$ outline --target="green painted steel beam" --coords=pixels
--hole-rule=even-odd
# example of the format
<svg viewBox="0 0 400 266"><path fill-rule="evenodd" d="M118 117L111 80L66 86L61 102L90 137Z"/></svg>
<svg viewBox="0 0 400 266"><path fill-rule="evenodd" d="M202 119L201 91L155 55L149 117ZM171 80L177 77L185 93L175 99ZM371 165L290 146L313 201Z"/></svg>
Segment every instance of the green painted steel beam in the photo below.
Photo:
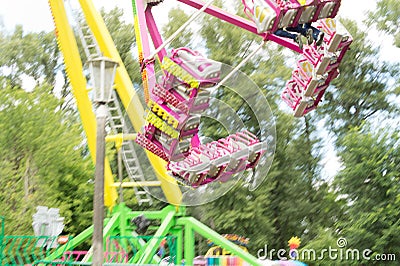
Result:
<svg viewBox="0 0 400 266"><path fill-rule="evenodd" d="M173 234L176 238L176 242L175 240L176 245L175 252L176 256L175 257L175 263L176 265L180 265L183 257L182 258L183 250L183 230L182 226L180 226L172 229L171 230L172 236Z"/></svg>
<svg viewBox="0 0 400 266"><path fill-rule="evenodd" d="M193 265L193 261L195 256L195 237L194 233L195 231L193 229L192 224L189 223L185 225L184 234L184 253L185 265Z"/></svg>
<svg viewBox="0 0 400 266"><path fill-rule="evenodd" d="M129 230L129 221L126 216L131 210L126 206L124 202L122 202L117 205L114 208L115 211L120 213L119 221L119 225L118 229L119 233L119 236L126 237L124 236L131 236L131 230ZM128 245L128 240L125 238L123 239L121 239L121 243L120 244L124 247L127 247ZM127 250L126 248L124 249Z"/></svg>
<svg viewBox="0 0 400 266"><path fill-rule="evenodd" d="M129 261L130 265L143 265L141 264L137 264L139 263L138 261L142 258L143 254L144 251L147 246L148 242L144 241L143 237L141 240L139 237L138 241L134 241L137 243L139 243L139 247L137 252L135 256L132 257ZM156 254L154 254L151 261L151 264L158 264L161 262L161 258ZM149 239L153 238L150 235Z"/></svg>
<svg viewBox="0 0 400 266"><path fill-rule="evenodd" d="M43 261L39 261L33 264L35 266L47 266L52 265L56 266L61 265L73 265L88 266L92 265L92 263L74 262L64 262L60 261L52 262L54 261L49 261L41 260ZM104 266L106 265L108 264L104 264Z"/></svg>
<svg viewBox="0 0 400 266"><path fill-rule="evenodd" d="M207 226L203 224L199 221L192 217L182 217L177 220L177 225L185 225L185 242L192 239L187 239L186 232L188 227L192 229L196 232L205 238L212 240L215 244L229 251L233 254L241 258L245 261L252 265L261 265L261 262L257 258L246 252L238 246L233 243L217 233ZM186 250L185 251L185 261L186 259ZM188 232L188 237L192 238L191 237ZM186 249L186 243L184 248Z"/></svg>
<svg viewBox="0 0 400 266"><path fill-rule="evenodd" d="M143 215L147 218L146 219L152 220L156 220L164 218L163 217L163 212L161 211L134 211L129 213L128 213L126 217L130 219L132 219L138 216Z"/></svg>
<svg viewBox="0 0 400 266"><path fill-rule="evenodd" d="M139 260L139 264L146 264L150 263L153 256L159 246L163 236L167 235L168 231L172 228L171 227L175 225L175 209L170 210L164 207L163 211L165 210L169 210L169 212L167 213L160 226L153 237L151 239L146 246L143 254Z"/></svg>
<svg viewBox="0 0 400 266"><path fill-rule="evenodd" d="M64 245L60 246L57 250L43 260L48 261L52 261L56 259L61 257L65 251L66 250L72 250L80 244L82 243L91 237L93 233L93 226L90 226L81 233L77 235L77 236L70 240ZM105 219L105 223L106 225L103 232L103 236L108 236L118 225L118 223L119 213L115 213L111 218L112 219Z"/></svg>
<svg viewBox="0 0 400 266"><path fill-rule="evenodd" d="M130 211L130 209L126 207L125 203L120 203L113 209L117 208L117 210L120 214L119 223L119 228L120 236L126 236L130 235L127 224L128 223L127 216L127 215Z"/></svg>
<svg viewBox="0 0 400 266"><path fill-rule="evenodd" d="M46 261L52 261L62 256L65 250L72 250L77 246L85 241L89 238L90 238L93 232L93 226L90 226L75 237L67 242L66 244L61 246L53 253L44 259Z"/></svg>
<svg viewBox="0 0 400 266"><path fill-rule="evenodd" d="M111 235L114 229L118 228L119 218L120 216L120 212L115 212L111 217L104 220L103 236L103 248L106 247L106 238ZM91 261L92 259L93 252L88 252L88 254L84 257L85 261ZM93 234L93 229L92 232ZM90 237L92 234L89 236Z"/></svg>
<svg viewBox="0 0 400 266"><path fill-rule="evenodd" d="M121 213L119 212L115 212L108 221L106 219L105 222L105 226L103 230L103 238L105 242L106 237L111 235L114 229L115 230L119 225L119 220Z"/></svg>
<svg viewBox="0 0 400 266"><path fill-rule="evenodd" d="M4 246L3 242L4 236L4 225L5 227L4 223L5 217L1 216L0 217L1 228L0 235L0 265L3 265L3 252Z"/></svg>
<svg viewBox="0 0 400 266"><path fill-rule="evenodd" d="M137 240L133 241L133 243L136 249L138 250L135 256L134 256L128 261L131 263L137 263L139 260L143 252L143 250L147 243L143 238L139 238L139 235L135 232L133 232L133 236L138 237Z"/></svg>

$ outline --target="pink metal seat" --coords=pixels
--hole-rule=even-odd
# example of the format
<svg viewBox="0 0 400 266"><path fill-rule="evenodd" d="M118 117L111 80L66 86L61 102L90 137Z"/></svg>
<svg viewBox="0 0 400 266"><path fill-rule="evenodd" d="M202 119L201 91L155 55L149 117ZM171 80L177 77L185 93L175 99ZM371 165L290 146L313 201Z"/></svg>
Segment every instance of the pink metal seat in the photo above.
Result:
<svg viewBox="0 0 400 266"><path fill-rule="evenodd" d="M341 0L319 0L321 4L321 8L319 12L318 19L332 18L336 17L338 11L341 4Z"/></svg>
<svg viewBox="0 0 400 266"><path fill-rule="evenodd" d="M247 131L241 131L225 138L192 148L189 155L183 161L175 162L171 161L168 166L175 178L182 183L195 187L219 180L223 182L227 181L232 175L256 166L260 158L265 151L261 142L251 133Z"/></svg>
<svg viewBox="0 0 400 266"><path fill-rule="evenodd" d="M318 47L318 48L311 45L309 46L305 46L303 50L303 54L304 56L311 64L314 67L316 76L317 75L323 75L328 72L332 70L337 68L340 62L338 59L338 55L336 53L332 53L328 52L326 47L324 46Z"/></svg>
<svg viewBox="0 0 400 266"><path fill-rule="evenodd" d="M176 161L183 160L187 156L188 156L192 138L197 134L197 131L192 134L181 137L176 138L172 138L151 124L144 127L144 134L142 138L140 138L140 143L136 141L140 145L149 150L157 155L160 154L163 156L159 156L166 161ZM152 142L151 146L148 142ZM145 138L146 140L142 139Z"/></svg>
<svg viewBox="0 0 400 266"><path fill-rule="evenodd" d="M255 22L258 33L269 32L275 32L278 28L280 19L282 15L279 7L275 4L271 4L263 0L242 0L244 7L244 12L251 20Z"/></svg>
<svg viewBox="0 0 400 266"><path fill-rule="evenodd" d="M137 140L139 144L167 161L183 160L187 156L192 142L192 138L197 135L200 122L200 115L209 105L210 91L211 87L216 85L220 79L221 63L206 59L198 53L187 48L180 48L173 51L171 58L164 58L163 67L165 75L162 76L160 84L156 84L152 89L151 99L148 103L148 107L146 119L148 123L144 128L143 134L140 134Z"/></svg>
<svg viewBox="0 0 400 266"><path fill-rule="evenodd" d="M294 112L294 116L296 117L300 117L304 115L310 111L316 108L316 103L314 99L310 97L304 97L301 88L300 88L295 80L290 80L287 84L287 85L281 96L282 98Z"/></svg>
<svg viewBox="0 0 400 266"><path fill-rule="evenodd" d="M295 80L292 80L288 81L284 90L281 96L283 100L288 106L294 110L297 106L302 97L302 93L300 89Z"/></svg>
<svg viewBox="0 0 400 266"><path fill-rule="evenodd" d="M234 138L239 142L241 142L247 146L249 151L249 153L247 161L246 169L253 168L255 167L258 162L258 161L262 155L266 152L263 147L264 144L261 142L259 140L255 135L250 132L246 130L236 133Z"/></svg>
<svg viewBox="0 0 400 266"><path fill-rule="evenodd" d="M321 11L322 7L321 0L307 0L305 5L301 7L303 8L301 15L298 20L297 23L302 24L306 23L310 23L315 22L318 18L319 12Z"/></svg>
<svg viewBox="0 0 400 266"><path fill-rule="evenodd" d="M202 154L201 150L198 148L194 148L190 150L190 155L186 157L183 161L175 162L171 161L168 165L168 167L171 171L174 178L178 177L177 181L183 181L184 184L196 187L207 183L204 180L210 171L211 167L210 158Z"/></svg>
<svg viewBox="0 0 400 266"><path fill-rule="evenodd" d="M153 139L149 139L144 135L142 133L138 133L136 138L135 141L138 144L144 148L148 150L159 157L166 161L168 161L168 158L164 151L155 143L154 143Z"/></svg>
<svg viewBox="0 0 400 266"><path fill-rule="evenodd" d="M325 40L327 47L327 51L332 53L341 52L338 56L339 60L341 60L344 54L352 42L353 40L349 32L337 21L333 19L323 19L319 21L320 28L325 32Z"/></svg>
<svg viewBox="0 0 400 266"><path fill-rule="evenodd" d="M304 9L299 3L297 0L290 0L288 1L277 1L281 9L282 16L279 23L279 28L289 27L293 27L297 25L300 18Z"/></svg>
<svg viewBox="0 0 400 266"><path fill-rule="evenodd" d="M244 12L251 20L255 22L257 29L258 33L269 32L275 32L277 29L285 27L296 26L301 15L303 9L297 0L289 0L285 1L281 0L242 0L244 7Z"/></svg>
<svg viewBox="0 0 400 266"><path fill-rule="evenodd" d="M170 58L189 73L196 79L200 82L200 87L208 87L213 86L220 81L221 67L221 63L214 61L203 56L197 51L194 51L185 47L172 50L172 54Z"/></svg>
<svg viewBox="0 0 400 266"><path fill-rule="evenodd" d="M227 167L226 172L229 172L230 175L237 173L241 171L245 170L248 158L249 158L249 153L248 146L247 146L243 143L236 140L231 136L226 137L228 138L220 139L218 142L219 146L223 149L227 150L230 154L230 161Z"/></svg>
<svg viewBox="0 0 400 266"><path fill-rule="evenodd" d="M312 65L307 59L302 59L297 62L297 69L292 72L292 78L296 81L298 85L303 91L303 95L307 97L311 97L318 93L320 90L324 89L328 86L327 77L328 77L327 73L323 75L315 75L314 69Z"/></svg>

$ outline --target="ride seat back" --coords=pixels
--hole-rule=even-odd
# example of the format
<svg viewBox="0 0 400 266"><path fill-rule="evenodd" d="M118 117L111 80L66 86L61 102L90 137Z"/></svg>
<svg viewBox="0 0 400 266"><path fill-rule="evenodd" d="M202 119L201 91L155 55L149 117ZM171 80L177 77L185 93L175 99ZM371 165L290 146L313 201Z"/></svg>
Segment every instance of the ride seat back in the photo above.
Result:
<svg viewBox="0 0 400 266"><path fill-rule="evenodd" d="M251 20L255 22L258 34L269 31L273 32L278 28L278 24L279 20L277 20L281 15L280 10L276 3L270 3L275 1L261 0L242 0L244 7L244 12Z"/></svg>
<svg viewBox="0 0 400 266"><path fill-rule="evenodd" d="M311 63L305 59L300 59L302 60L299 60L297 64L298 64L298 68L300 73L305 80L312 78L313 74L313 67Z"/></svg>
<svg viewBox="0 0 400 266"><path fill-rule="evenodd" d="M314 18L316 13L318 9L317 5L308 5L310 6L305 6L301 15L298 22L300 24L309 23L314 21Z"/></svg>
<svg viewBox="0 0 400 266"><path fill-rule="evenodd" d="M336 6L336 3L332 2L327 2L322 8L318 16L319 19L322 19L331 17L333 11L335 6Z"/></svg>
<svg viewBox="0 0 400 266"><path fill-rule="evenodd" d="M323 5L320 13L318 17L319 18L321 19L326 18L334 18L337 14L338 11L341 4L341 0L319 0Z"/></svg>

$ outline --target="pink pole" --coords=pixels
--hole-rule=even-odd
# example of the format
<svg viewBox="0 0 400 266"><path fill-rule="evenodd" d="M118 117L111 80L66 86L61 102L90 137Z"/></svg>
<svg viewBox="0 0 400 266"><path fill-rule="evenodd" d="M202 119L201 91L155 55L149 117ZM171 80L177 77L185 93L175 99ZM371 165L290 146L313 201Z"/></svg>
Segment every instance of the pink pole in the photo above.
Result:
<svg viewBox="0 0 400 266"><path fill-rule="evenodd" d="M211 15L241 28L248 31L263 37L263 39L275 42L292 50L299 53L303 53L294 42L285 38L282 38L270 33L264 33L258 34L256 29L255 23L236 15L232 14L214 6L210 6L205 9L205 13ZM200 1L196 0L177 0L185 4L193 7L197 9L201 9L204 3Z"/></svg>
<svg viewBox="0 0 400 266"><path fill-rule="evenodd" d="M147 8L145 12L146 21L150 36L151 36L153 43L156 49L162 45L164 43L163 42L162 38L155 21L153 15L151 11L151 8ZM158 53L159 60L162 61L163 57L167 55L165 48Z"/></svg>

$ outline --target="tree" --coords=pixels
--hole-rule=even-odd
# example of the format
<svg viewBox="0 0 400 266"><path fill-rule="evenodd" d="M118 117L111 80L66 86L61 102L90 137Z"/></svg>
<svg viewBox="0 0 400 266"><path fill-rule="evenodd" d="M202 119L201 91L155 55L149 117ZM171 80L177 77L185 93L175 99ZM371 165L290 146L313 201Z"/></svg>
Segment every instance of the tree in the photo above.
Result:
<svg viewBox="0 0 400 266"><path fill-rule="evenodd" d="M399 106L392 100L395 95L395 87L389 84L398 78L399 66L386 62L382 62L379 58L379 48L373 46L373 44L367 40L367 34L359 29L354 21L346 20L342 22L347 28L351 34L354 40L350 50L346 54L340 67L340 77L332 82L333 87L329 88L325 94L324 101L321 105L320 111L327 117L327 124L329 129L339 136L346 133L350 126L358 126L377 115L387 115L398 112Z"/></svg>
<svg viewBox="0 0 400 266"><path fill-rule="evenodd" d="M182 9L178 8L174 8L169 11L168 16L169 21L173 21L173 23L167 23L162 29L163 32L166 37L167 38L180 28L189 18L189 17ZM170 47L175 48L184 47L184 46L188 47L192 44L193 32L190 28L186 28L176 39L171 42Z"/></svg>
<svg viewBox="0 0 400 266"><path fill-rule="evenodd" d="M0 75L6 78L9 83L12 87L20 87L24 78L30 77L36 85L43 83L47 83L53 86L55 85L55 79L57 71L64 68L63 67L59 60L59 53L56 41L53 33L47 33L43 32L37 33L24 33L22 25L17 25L13 33L10 35L5 34L0 45Z"/></svg>
<svg viewBox="0 0 400 266"><path fill-rule="evenodd" d="M375 11L371 11L369 15L370 15L369 24L376 24L378 29L387 33L393 36L394 44L395 46L400 47L400 31L398 27L400 20L400 3L395 0L381 0L377 2L377 7Z"/></svg>
<svg viewBox="0 0 400 266"><path fill-rule="evenodd" d="M57 207L61 209L61 215L66 217L66 232L75 234L80 232L91 224L92 185L86 182L92 178L92 165L81 139L82 130L75 108L65 108L65 98L70 99L69 83L64 72L65 81L63 88L55 87L55 76L59 71L65 71L53 32L47 33L24 33L22 26L17 26L14 32L10 35L1 33L0 63L1 105L2 118L0 124L1 129L5 131L1 143L3 155L1 176L8 176L0 183L7 189L1 194L3 214L7 217L7 233L31 234L31 217L37 205L46 205L50 207ZM140 79L139 68L131 53L134 41L133 34L133 26L121 21L122 9L116 9L104 14L105 20L121 54L123 60L134 81ZM28 76L35 80L36 86L30 94L21 89L23 81ZM63 135L65 142L57 140ZM57 108L56 103L64 108Z"/></svg>
<svg viewBox="0 0 400 266"><path fill-rule="evenodd" d="M343 168L335 178L334 184L339 196L344 198L347 204L343 206L346 218L338 222L340 234L346 238L351 246L360 250L371 249L375 254L390 253L398 254L400 245L398 235L400 215L399 208L400 178L400 156L399 151L400 139L397 131L392 133L390 129L373 131L370 124L366 124L361 127L352 128L341 141L340 146L344 148L338 152L343 161Z"/></svg>
<svg viewBox="0 0 400 266"><path fill-rule="evenodd" d="M7 87L0 90L0 129L3 133L0 137L0 156L2 177L0 183L2 189L0 193L2 214L7 218L6 229L7 234L32 234L30 226L35 207L39 205L60 208L61 215L66 218L67 232L80 232L91 222L86 219L90 216L91 208L91 186L86 182L92 175L92 166L88 158L82 158L81 153L80 125L72 122L63 111L59 109L59 100L52 95L48 86L35 88L30 94L22 89Z"/></svg>
<svg viewBox="0 0 400 266"><path fill-rule="evenodd" d="M135 45L135 41L134 28L132 24L128 24L123 19L124 11L120 8L116 7L108 12L101 10L101 14L103 18L108 30L110 33L122 60L127 71L133 83L136 84L141 83L141 76L139 71L140 67L138 62L138 58L134 58L132 52L136 49Z"/></svg>

